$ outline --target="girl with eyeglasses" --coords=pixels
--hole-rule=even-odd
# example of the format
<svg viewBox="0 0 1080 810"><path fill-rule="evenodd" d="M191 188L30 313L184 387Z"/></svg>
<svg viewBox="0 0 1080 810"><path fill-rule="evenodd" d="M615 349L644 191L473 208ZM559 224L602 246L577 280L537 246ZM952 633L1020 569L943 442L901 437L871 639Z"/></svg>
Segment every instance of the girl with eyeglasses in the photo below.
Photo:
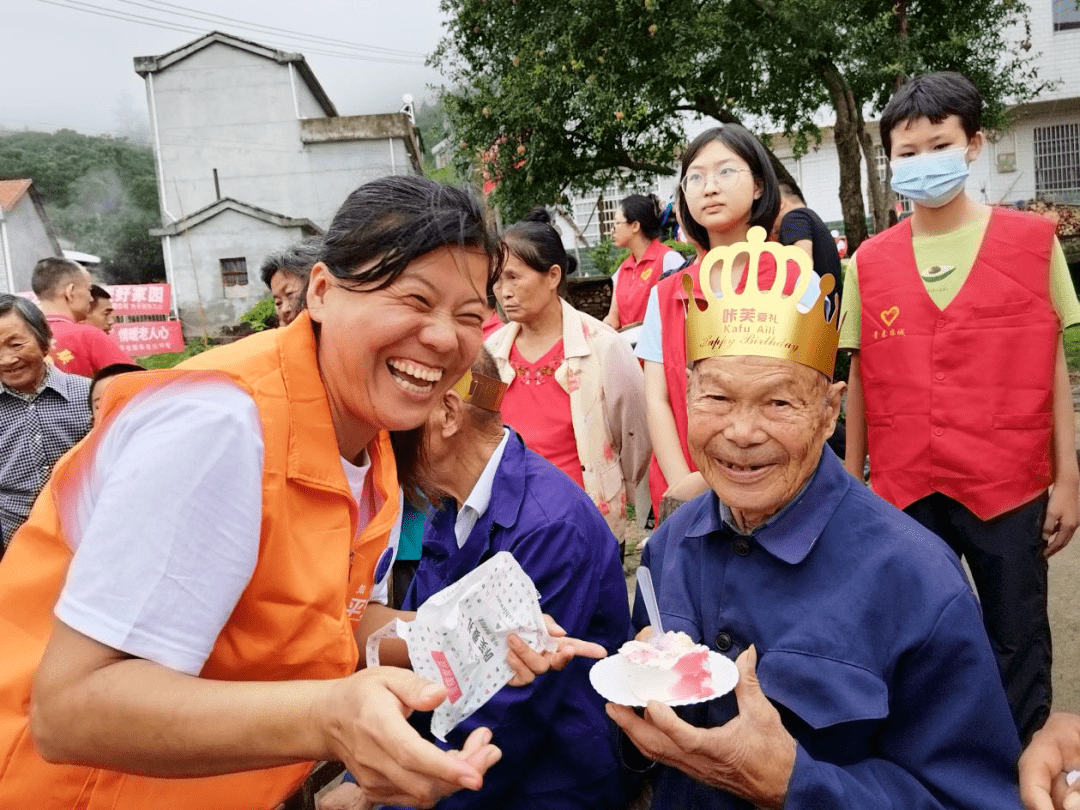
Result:
<svg viewBox="0 0 1080 810"><path fill-rule="evenodd" d="M677 208L686 236L693 243L707 250L744 241L750 228L758 225L768 230L780 209L777 178L764 148L753 135L740 125L726 125L705 131L691 142L682 158ZM689 273L697 289L699 261L661 281L650 294L641 335L635 352L644 362L647 417L654 453L649 474L651 503L659 521L661 500L666 497L679 501L691 500L708 488L690 456L687 443L685 315L687 300L682 284L683 273ZM759 287L770 288L775 277L774 269L763 267L759 279ZM746 256L739 256L741 264L733 269L746 281ZM790 272L785 284L785 293L792 292L798 275Z"/></svg>

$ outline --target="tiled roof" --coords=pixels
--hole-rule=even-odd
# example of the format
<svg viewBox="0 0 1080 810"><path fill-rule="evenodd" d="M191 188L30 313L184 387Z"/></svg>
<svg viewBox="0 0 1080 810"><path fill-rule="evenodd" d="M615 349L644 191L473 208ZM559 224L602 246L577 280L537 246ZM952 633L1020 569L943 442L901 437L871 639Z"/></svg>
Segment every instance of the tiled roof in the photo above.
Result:
<svg viewBox="0 0 1080 810"><path fill-rule="evenodd" d="M32 180L28 179L16 179L12 180L0 180L0 208L4 211L11 211L14 207L30 188L32 184Z"/></svg>
<svg viewBox="0 0 1080 810"><path fill-rule="evenodd" d="M216 43L220 43L276 61L281 64L292 63L323 109L326 116L335 117L339 114L301 53L289 53L220 31L213 31L201 37L160 56L134 57L135 72L144 77L149 74L159 72L203 49Z"/></svg>
<svg viewBox="0 0 1080 810"><path fill-rule="evenodd" d="M152 236L170 236L179 235L193 228L227 210L233 211L283 228L300 227L306 235L319 234L323 231L308 218L294 218L227 197L215 201L185 217L168 225L150 230Z"/></svg>

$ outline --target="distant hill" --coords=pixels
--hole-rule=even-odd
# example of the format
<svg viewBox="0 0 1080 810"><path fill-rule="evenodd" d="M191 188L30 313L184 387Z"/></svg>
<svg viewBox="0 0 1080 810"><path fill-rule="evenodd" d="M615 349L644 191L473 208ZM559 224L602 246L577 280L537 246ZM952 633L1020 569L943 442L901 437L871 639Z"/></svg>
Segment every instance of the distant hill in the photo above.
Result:
<svg viewBox="0 0 1080 810"><path fill-rule="evenodd" d="M72 243L77 250L101 256L103 260L100 271L105 281L113 283L141 283L164 280L164 262L159 239L148 235L148 229L160 225L157 184L152 149L123 138L83 135L68 128L52 133L30 132L0 132L0 179L31 178L44 200L49 217L60 238Z"/></svg>

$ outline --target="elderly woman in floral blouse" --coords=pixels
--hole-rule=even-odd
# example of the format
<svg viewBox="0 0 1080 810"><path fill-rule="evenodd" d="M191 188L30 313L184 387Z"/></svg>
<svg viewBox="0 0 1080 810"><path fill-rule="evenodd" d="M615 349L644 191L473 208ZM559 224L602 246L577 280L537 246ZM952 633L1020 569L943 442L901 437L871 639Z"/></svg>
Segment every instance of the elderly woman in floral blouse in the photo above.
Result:
<svg viewBox="0 0 1080 810"><path fill-rule="evenodd" d="M625 529L627 502L646 472L651 450L644 408L643 374L628 341L599 320L575 309L559 296L566 288L566 277L576 266L576 260L567 254L546 210L539 208L504 233L504 242L509 251L504 269L495 284L495 293L509 323L488 338L486 345L498 363L502 380L510 384L501 409L506 423L522 434L528 446L564 471L587 492L622 544Z"/></svg>

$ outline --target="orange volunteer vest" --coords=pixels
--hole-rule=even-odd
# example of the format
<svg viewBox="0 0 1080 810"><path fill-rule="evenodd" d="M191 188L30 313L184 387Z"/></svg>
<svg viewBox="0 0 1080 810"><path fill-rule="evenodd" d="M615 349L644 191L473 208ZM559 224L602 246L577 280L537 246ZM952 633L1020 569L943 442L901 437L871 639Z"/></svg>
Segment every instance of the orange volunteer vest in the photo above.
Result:
<svg viewBox="0 0 1080 810"><path fill-rule="evenodd" d="M909 219L865 242L858 250L859 287L862 306L860 350L872 484L875 492L901 509L936 491L961 503L984 521L1023 504L1045 491L1052 479L1052 391L1061 324L1049 296L1049 273L1054 224L1036 215L994 208L968 279L944 311L937 308L926 291L915 262Z"/></svg>
<svg viewBox="0 0 1080 810"><path fill-rule="evenodd" d="M311 321L305 312L289 327L263 333L193 358L181 369L120 377L110 386L103 405L102 425L109 423L125 402L140 390L190 376L194 378L223 373L251 393L262 417L265 451L260 549L255 572L214 646L200 676L220 680L274 681L341 678L355 671L359 653L352 633L371 592L375 566L397 518L398 502L396 471L388 433L380 433L369 447L375 484L385 504L357 537L357 509L343 472L326 394L319 376ZM125 810L130 807L157 810L269 810L297 788L310 771L313 762L204 778L180 779L149 778L80 766L48 764L37 754L27 728L31 681L52 630L53 613L71 557L57 510L59 488L86 469L103 430L100 426L63 458L0 565L0 645L5 661L0 676L0 808L32 807L47 810Z"/></svg>

